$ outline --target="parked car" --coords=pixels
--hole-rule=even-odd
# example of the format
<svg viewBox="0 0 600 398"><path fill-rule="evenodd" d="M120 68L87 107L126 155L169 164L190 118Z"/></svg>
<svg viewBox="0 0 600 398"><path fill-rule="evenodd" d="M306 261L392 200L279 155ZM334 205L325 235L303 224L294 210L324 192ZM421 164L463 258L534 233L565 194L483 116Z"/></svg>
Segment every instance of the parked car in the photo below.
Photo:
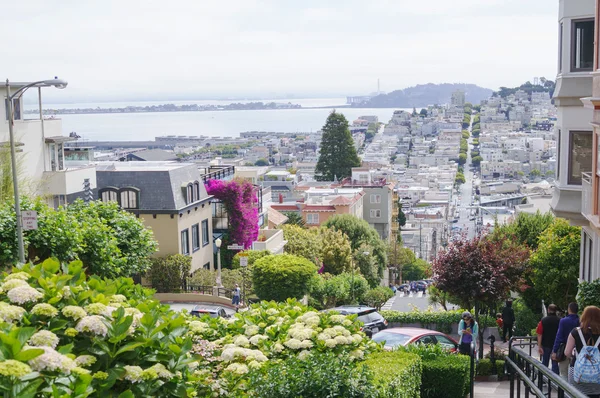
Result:
<svg viewBox="0 0 600 398"><path fill-rule="evenodd" d="M401 327L387 329L373 336L372 340L376 342L384 342L384 349L389 350L401 346L405 346L411 344L439 344L453 352L458 351L458 343L451 337L443 333L433 330L418 328Z"/></svg>
<svg viewBox="0 0 600 398"><path fill-rule="evenodd" d="M215 306L197 305L191 310L190 314L193 316L197 316L200 317L208 314L211 318L216 318L220 317L227 318L231 318L221 306Z"/></svg>
<svg viewBox="0 0 600 398"><path fill-rule="evenodd" d="M398 285L397 290L405 292L405 293L409 291L410 290L410 286L407 284L403 284L399 286Z"/></svg>
<svg viewBox="0 0 600 398"><path fill-rule="evenodd" d="M364 323L362 330L369 337L379 332L379 331L387 328L388 322L379 314L375 308L364 306L340 306L327 311L336 311L343 315L347 315L358 314L358 320Z"/></svg>
<svg viewBox="0 0 600 398"><path fill-rule="evenodd" d="M422 281L416 281L415 284L416 291L421 291L425 292L427 289L428 285L426 282Z"/></svg>

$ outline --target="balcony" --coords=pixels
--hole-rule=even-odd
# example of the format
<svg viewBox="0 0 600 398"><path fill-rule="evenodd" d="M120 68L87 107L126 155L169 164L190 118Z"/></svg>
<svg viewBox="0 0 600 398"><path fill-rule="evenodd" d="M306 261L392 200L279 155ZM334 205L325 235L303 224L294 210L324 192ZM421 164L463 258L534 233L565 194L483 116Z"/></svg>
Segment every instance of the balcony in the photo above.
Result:
<svg viewBox="0 0 600 398"><path fill-rule="evenodd" d="M582 175L582 182L581 205L581 212L588 220L592 221L598 218L598 216L594 214L594 205L593 201L594 197L592 183L592 177L591 173L587 173L583 172Z"/></svg>
<svg viewBox="0 0 600 398"><path fill-rule="evenodd" d="M253 242L252 247L253 250L267 250L274 254L281 254L287 241L284 240L283 231L274 229L260 229L259 232L259 236L257 241Z"/></svg>
<svg viewBox="0 0 600 398"><path fill-rule="evenodd" d="M43 173L43 175L45 186L45 193L52 195L68 195L83 191L84 180L89 179L92 189L96 188L96 173L95 166L87 166L89 167L75 168L70 168L65 170L55 171L47 171Z"/></svg>

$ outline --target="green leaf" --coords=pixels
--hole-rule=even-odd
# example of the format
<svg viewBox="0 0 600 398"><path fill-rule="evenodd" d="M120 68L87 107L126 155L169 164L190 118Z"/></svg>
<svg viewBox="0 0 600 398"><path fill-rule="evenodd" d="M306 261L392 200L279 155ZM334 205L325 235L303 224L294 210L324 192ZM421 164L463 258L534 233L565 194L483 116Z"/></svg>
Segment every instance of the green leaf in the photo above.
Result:
<svg viewBox="0 0 600 398"><path fill-rule="evenodd" d="M60 269L60 263L57 258L52 257L54 258L49 258L45 260L42 264L42 266L43 270L49 273L53 274L57 273Z"/></svg>
<svg viewBox="0 0 600 398"><path fill-rule="evenodd" d="M118 396L118 398L135 398L134 394L130 391L132 390L129 390L125 391Z"/></svg>
<svg viewBox="0 0 600 398"><path fill-rule="evenodd" d="M122 347L116 352L115 357L116 357L121 354L126 352L131 351L137 348L138 347L142 346L146 343L136 342L134 343L129 343L126 345Z"/></svg>
<svg viewBox="0 0 600 398"><path fill-rule="evenodd" d="M38 379L33 381L24 383L22 382L14 385L12 389L12 397L27 398L34 398L37 396L38 390L41 385L44 381L43 379Z"/></svg>
<svg viewBox="0 0 600 398"><path fill-rule="evenodd" d="M21 347L27 342L36 331L36 329L32 327L23 327L18 330L17 334L17 338L21 344Z"/></svg>
<svg viewBox="0 0 600 398"><path fill-rule="evenodd" d="M15 357L14 359L24 362L25 362L32 359L37 357L45 352L43 349L33 348L35 349L29 349L20 351Z"/></svg>
<svg viewBox="0 0 600 398"><path fill-rule="evenodd" d="M57 351L62 354L65 355L71 353L72 350L74 346L73 344L69 344L59 347Z"/></svg>
<svg viewBox="0 0 600 398"><path fill-rule="evenodd" d="M61 330L68 322L69 321L62 319L64 320L58 319L53 319L49 322L48 327L48 328L50 331L54 331Z"/></svg>
<svg viewBox="0 0 600 398"><path fill-rule="evenodd" d="M178 346L174 344L170 344L172 345L169 345L169 349L175 353L176 354L180 354L181 352L181 348Z"/></svg>
<svg viewBox="0 0 600 398"><path fill-rule="evenodd" d="M45 278L43 277L39 277L37 281L40 286L41 287L45 290L49 289L48 288L48 284Z"/></svg>
<svg viewBox="0 0 600 398"><path fill-rule="evenodd" d="M68 268L68 273L72 275L78 274L78 273L82 271L83 265L82 261L78 260L76 260L69 263Z"/></svg>

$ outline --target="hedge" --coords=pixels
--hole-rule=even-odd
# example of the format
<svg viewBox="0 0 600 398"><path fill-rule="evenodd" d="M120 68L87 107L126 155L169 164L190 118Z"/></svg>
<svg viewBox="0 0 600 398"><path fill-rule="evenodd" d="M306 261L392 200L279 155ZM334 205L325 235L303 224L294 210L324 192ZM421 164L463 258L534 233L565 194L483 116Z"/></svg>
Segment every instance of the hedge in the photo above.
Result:
<svg viewBox="0 0 600 398"><path fill-rule="evenodd" d="M464 310L452 310L450 311L412 311L408 312L392 311L380 311L381 315L390 323L411 324L419 324L423 327L434 326L435 330L446 333L451 333L453 324L457 324L461 320L461 316ZM487 326L485 327L496 326L494 318L488 316L488 317L480 317L480 327Z"/></svg>
<svg viewBox="0 0 600 398"><path fill-rule="evenodd" d="M469 389L469 383L470 357L462 355L450 355L445 357L438 357L431 360L427 359L422 361L422 371L421 398L464 398Z"/></svg>
<svg viewBox="0 0 600 398"><path fill-rule="evenodd" d="M476 369L476 376L488 376L492 375L492 364L490 359L481 359L478 363ZM505 374L505 361L501 360L496 360L495 363L496 369L496 373L499 379L503 378Z"/></svg>
<svg viewBox="0 0 600 398"><path fill-rule="evenodd" d="M416 354L399 351L388 351L384 352L377 352L368 356L364 363L373 374L373 384L377 391L378 398L415 398L419 397L419 393L422 373L421 358Z"/></svg>

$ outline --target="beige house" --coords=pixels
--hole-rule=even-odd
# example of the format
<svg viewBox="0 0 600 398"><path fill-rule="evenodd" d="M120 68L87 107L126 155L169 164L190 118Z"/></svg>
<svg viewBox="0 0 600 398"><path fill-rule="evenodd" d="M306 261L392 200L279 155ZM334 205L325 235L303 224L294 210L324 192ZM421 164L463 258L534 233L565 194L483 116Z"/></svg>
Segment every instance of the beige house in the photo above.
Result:
<svg viewBox="0 0 600 398"><path fill-rule="evenodd" d="M192 272L201 268L214 270L213 253L211 196L207 194L200 172L195 165L172 162L145 162L116 162L97 166L98 198L103 201L116 201L124 209L138 216L152 230L159 245L157 256L180 254L192 257Z"/></svg>

